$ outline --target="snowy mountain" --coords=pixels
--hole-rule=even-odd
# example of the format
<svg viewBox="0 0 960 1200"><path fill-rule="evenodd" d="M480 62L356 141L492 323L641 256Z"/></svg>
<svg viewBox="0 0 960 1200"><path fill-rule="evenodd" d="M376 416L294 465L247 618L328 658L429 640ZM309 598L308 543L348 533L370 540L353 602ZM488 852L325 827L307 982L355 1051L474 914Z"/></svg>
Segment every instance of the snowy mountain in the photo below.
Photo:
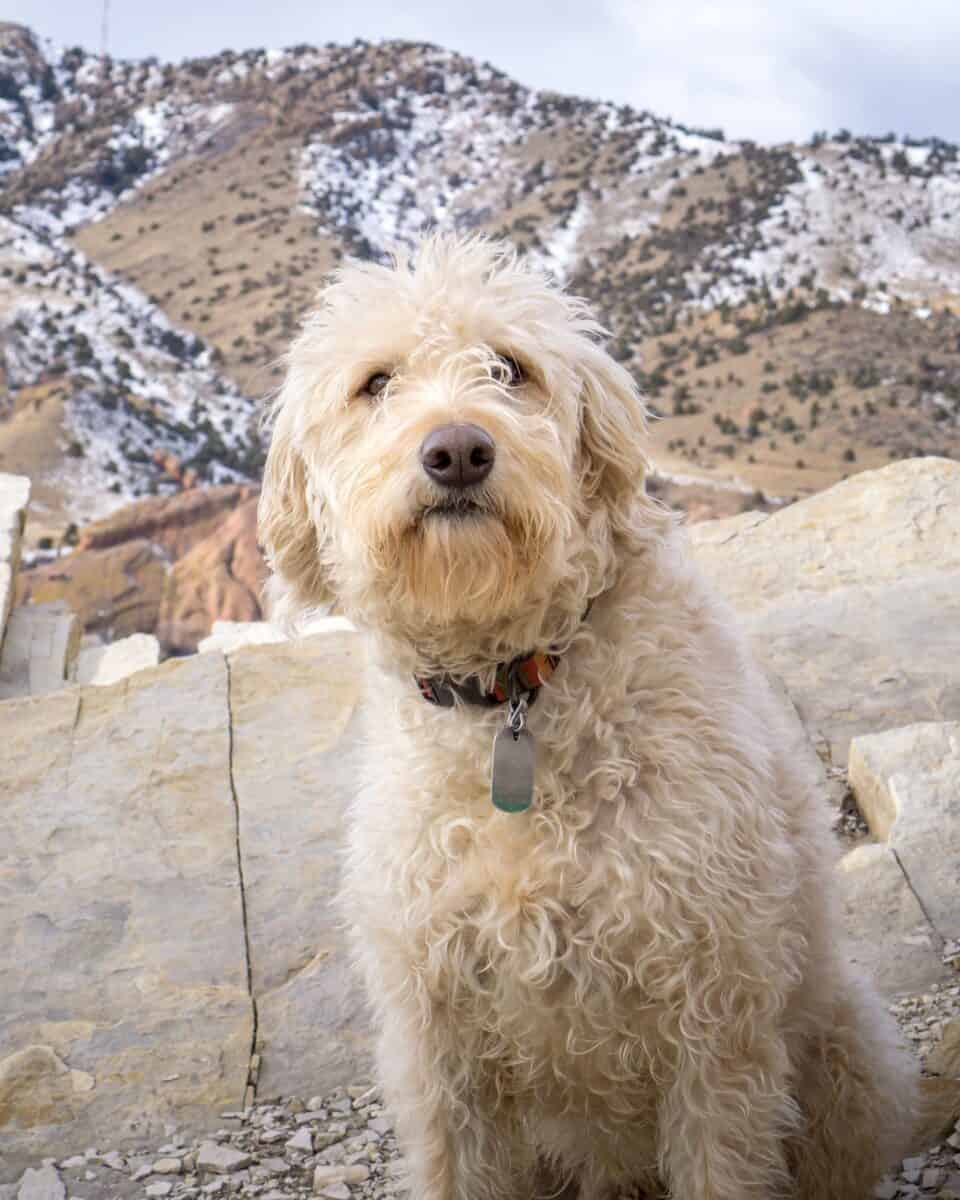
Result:
<svg viewBox="0 0 960 1200"><path fill-rule="evenodd" d="M280 357L326 270L345 254L376 258L437 226L481 230L507 237L598 306L612 334L612 351L633 370L663 419L653 427L654 455L664 475L787 497L824 486L849 471L915 452L960 455L960 163L956 146L838 135L775 148L726 141L718 130L692 130L647 112L526 89L491 67L432 46L392 42L236 52L181 63L122 62L45 46L19 26L0 28L0 329L6 387L0 394L0 470L25 452L25 413L58 392L63 415L51 432L62 452L45 474L64 482L64 515L136 494L199 482L255 477L259 469L258 398L277 383Z"/></svg>

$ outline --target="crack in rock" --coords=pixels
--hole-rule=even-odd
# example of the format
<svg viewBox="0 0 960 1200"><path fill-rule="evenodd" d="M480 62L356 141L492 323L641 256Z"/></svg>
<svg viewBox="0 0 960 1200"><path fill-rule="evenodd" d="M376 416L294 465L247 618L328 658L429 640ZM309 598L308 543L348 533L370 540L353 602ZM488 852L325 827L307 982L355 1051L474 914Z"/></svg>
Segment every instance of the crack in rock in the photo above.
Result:
<svg viewBox="0 0 960 1200"><path fill-rule="evenodd" d="M247 1104L255 1099L260 1056L257 1052L259 1025L258 1003L253 986L253 972L241 843L239 801L234 772L235 747L234 742L234 722L232 702L232 676L228 657L223 655L227 684L228 780L234 809L237 868L241 905L247 987L252 1013L252 1031L243 1104Z"/></svg>

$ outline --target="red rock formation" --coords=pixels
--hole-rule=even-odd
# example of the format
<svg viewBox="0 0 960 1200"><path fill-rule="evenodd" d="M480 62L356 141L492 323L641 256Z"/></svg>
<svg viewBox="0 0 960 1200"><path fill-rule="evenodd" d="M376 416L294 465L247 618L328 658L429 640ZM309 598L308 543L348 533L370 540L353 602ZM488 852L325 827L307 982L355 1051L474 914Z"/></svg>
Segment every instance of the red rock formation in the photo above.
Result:
<svg viewBox="0 0 960 1200"><path fill-rule="evenodd" d="M149 497L136 501L81 529L77 550L102 548L141 537L160 545L172 560L180 559L194 545L215 530L228 515L250 498L259 494L259 489L252 485L231 484L193 490L166 497Z"/></svg>
<svg viewBox="0 0 960 1200"><path fill-rule="evenodd" d="M257 496L253 495L241 504L230 517L199 542L172 567L166 581L156 633L163 645L180 649L195 649L198 641L208 633L215 620L253 621L261 618L260 593L267 574L256 540L256 518Z"/></svg>
<svg viewBox="0 0 960 1200"><path fill-rule="evenodd" d="M136 632L156 633L168 654L192 652L217 619L254 620L261 618L260 593L266 571L256 540L256 509L259 489L250 485L226 485L137 501L80 530L77 549L55 561L22 571L18 579L15 604L63 599L78 614L85 632L112 639Z"/></svg>

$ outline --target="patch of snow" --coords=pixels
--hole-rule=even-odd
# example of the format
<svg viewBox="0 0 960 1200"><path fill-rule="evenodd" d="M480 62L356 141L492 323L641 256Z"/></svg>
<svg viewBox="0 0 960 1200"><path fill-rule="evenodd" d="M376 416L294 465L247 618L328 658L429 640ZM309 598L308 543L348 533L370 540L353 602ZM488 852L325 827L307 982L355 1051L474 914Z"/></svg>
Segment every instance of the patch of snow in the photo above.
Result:
<svg viewBox="0 0 960 1200"><path fill-rule="evenodd" d="M843 280L853 278L868 290L863 303L874 311L888 312L891 296L920 302L944 292L960 292L960 162L949 156L935 165L931 149L890 143L878 148L875 161L840 154L834 144L794 155L802 179L787 187L781 200L756 227L752 245L744 252L733 242L722 249L723 269L698 267L686 279L704 307L742 303L751 289L765 287L780 296L812 275L814 287L823 288L832 299L850 299L850 288ZM895 161L909 161L913 169L923 168L927 173L906 175L888 166Z"/></svg>
<svg viewBox="0 0 960 1200"><path fill-rule="evenodd" d="M156 487L175 487L154 462L155 451L171 455L212 483L248 478L242 466L256 437L256 405L216 372L210 348L188 331L179 331L145 295L90 262L35 213L20 213L19 219L0 217L0 343L6 380L11 391L56 380L68 395L64 404L73 448L65 461L75 494L107 497L107 503L118 503Z"/></svg>
<svg viewBox="0 0 960 1200"><path fill-rule="evenodd" d="M396 247L409 247L428 229L489 227L507 209L522 208L527 197L546 196L535 225L523 230L530 252L565 280L575 273L589 226L590 242L612 244L623 237L628 221L635 230L648 230L676 182L717 157L734 154L740 147L684 131L649 114L522 89L483 67L469 69L448 52L434 51L427 63L443 74L443 90L426 93L396 85L389 71L370 81L370 93L381 97L363 107L343 107L333 112L333 126L309 141L299 157L299 179L305 210L316 218L321 233L339 238L361 257L381 257ZM590 153L609 152L622 167L618 185L601 193L589 184L555 195L562 182L553 174L564 165L531 160L530 147L537 133L555 135L559 111L573 137ZM603 219L594 220L600 200L604 205Z"/></svg>
<svg viewBox="0 0 960 1200"><path fill-rule="evenodd" d="M537 255L559 283L564 284L576 269L578 241L590 218L591 210L589 202L582 195L577 198L576 206L566 222L555 227L551 234L543 244L542 252Z"/></svg>

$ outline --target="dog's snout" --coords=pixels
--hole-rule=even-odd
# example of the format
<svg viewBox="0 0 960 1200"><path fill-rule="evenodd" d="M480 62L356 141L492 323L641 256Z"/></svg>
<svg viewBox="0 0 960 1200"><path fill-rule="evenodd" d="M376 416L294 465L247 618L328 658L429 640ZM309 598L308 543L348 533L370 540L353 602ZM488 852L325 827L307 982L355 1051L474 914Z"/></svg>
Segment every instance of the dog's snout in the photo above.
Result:
<svg viewBox="0 0 960 1200"><path fill-rule="evenodd" d="M420 460L424 470L434 482L450 488L462 488L481 483L489 474L495 461L496 449L493 439L481 428L472 424L452 424L436 428L427 435L420 448Z"/></svg>

